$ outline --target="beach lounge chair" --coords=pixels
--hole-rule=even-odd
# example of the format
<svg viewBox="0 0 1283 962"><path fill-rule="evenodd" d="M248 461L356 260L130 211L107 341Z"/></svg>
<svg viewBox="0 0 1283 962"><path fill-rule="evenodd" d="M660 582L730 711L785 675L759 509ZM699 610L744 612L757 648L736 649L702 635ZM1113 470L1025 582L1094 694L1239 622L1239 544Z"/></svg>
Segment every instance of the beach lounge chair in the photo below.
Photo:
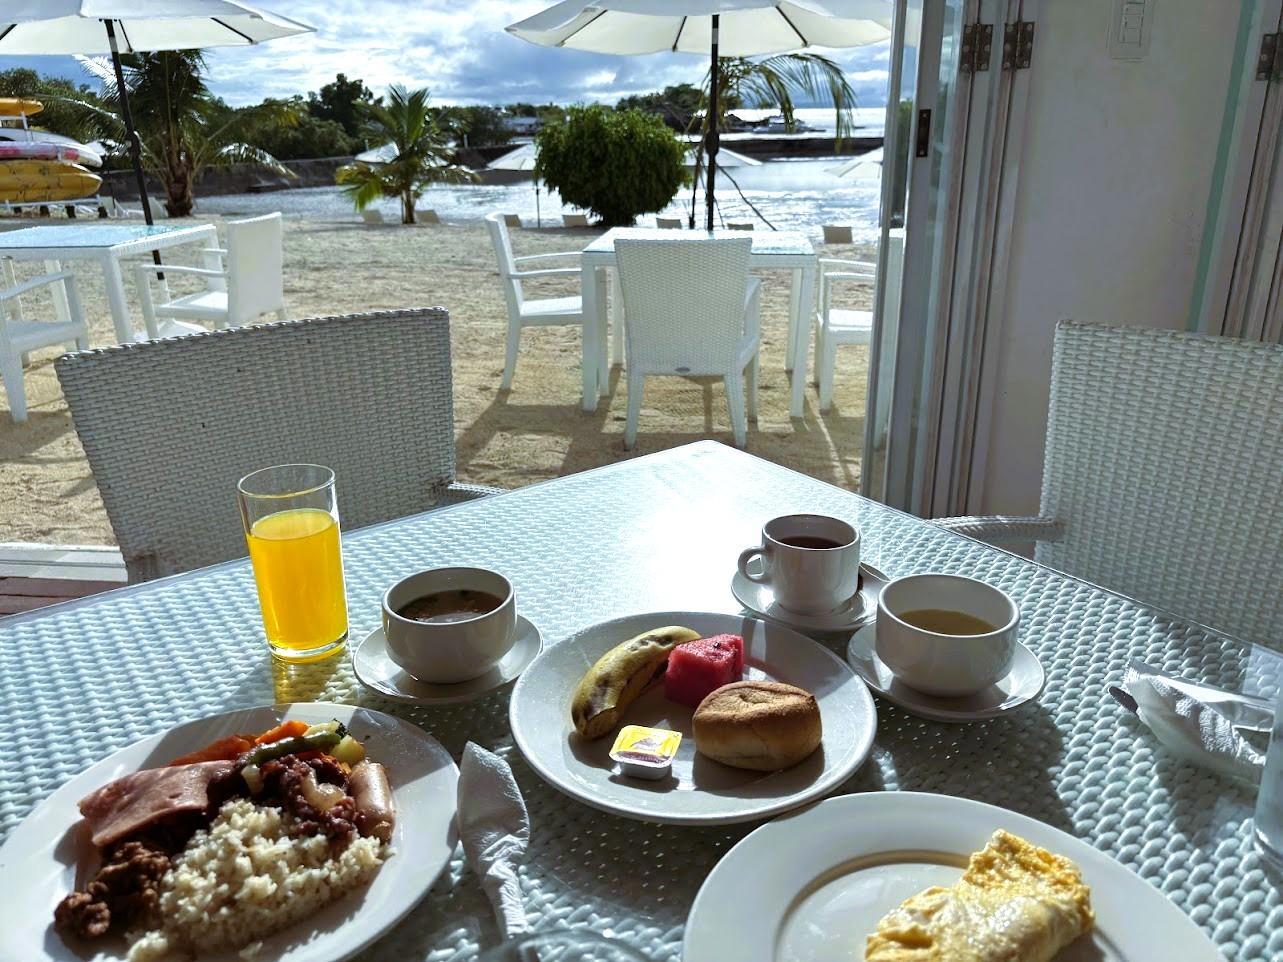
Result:
<svg viewBox="0 0 1283 962"><path fill-rule="evenodd" d="M853 234L851 226L835 225L822 225L823 237L824 244L853 244Z"/></svg>
<svg viewBox="0 0 1283 962"><path fill-rule="evenodd" d="M494 247L508 311L508 327L504 370L501 383L501 389L510 390L519 348L520 334L522 327L570 324L583 326L585 321L581 296L530 299L525 296L523 282L528 279L561 276L578 276L581 270L577 263L574 267L522 270L520 265L536 261L560 258L580 258L580 251L539 254L520 257L514 256L508 231L507 215L492 213L485 217Z"/></svg>
<svg viewBox="0 0 1283 962"><path fill-rule="evenodd" d="M149 196L147 199L153 221L168 219L168 213L164 204ZM113 202L118 216L129 217L144 217L141 205L137 208L132 208Z"/></svg>
<svg viewBox="0 0 1283 962"><path fill-rule="evenodd" d="M317 462L336 471L344 531L493 493L495 489L456 484L449 315L440 308L381 312L291 321L120 346L61 357L55 366L132 582L245 556L246 546L234 496L237 480L256 468L278 463Z"/></svg>
<svg viewBox="0 0 1283 962"><path fill-rule="evenodd" d="M617 240L615 246L626 319L628 406L624 445L629 450L635 445L645 377L717 375L724 379L735 443L742 448L746 444L747 420L756 420L761 280L749 276L751 240L747 238L719 239L692 236L660 240ZM744 378L748 377L747 412Z"/></svg>
<svg viewBox="0 0 1283 962"><path fill-rule="evenodd" d="M381 211L374 209L366 209L359 212L364 223L368 226L384 225L385 221Z"/></svg>
<svg viewBox="0 0 1283 962"><path fill-rule="evenodd" d="M69 271L40 276L17 284L12 260L0 261L0 347L0 375L8 400L12 419L18 423L26 422L27 414L23 362L26 355L40 348L62 345L88 350L89 337L74 278ZM60 285L68 307L69 320L37 320L24 317L22 296L53 285Z"/></svg>
<svg viewBox="0 0 1283 962"><path fill-rule="evenodd" d="M873 315L871 311L840 308L834 308L832 304L834 285L851 282L872 285L876 282L876 264L858 261L821 258L819 262L820 272L819 303L815 318L815 383L818 389L820 413L826 413L831 409L837 347L844 345L870 345L873 333Z"/></svg>
<svg viewBox="0 0 1283 962"><path fill-rule="evenodd" d="M942 518L944 527L993 543L1036 542L1035 561L1153 605L1156 619L1170 618L1157 608L1244 639L1273 641L1283 637L1283 512L1279 508L1279 467L1283 460L1283 345L1149 328L1061 321L1055 333L1039 516ZM1214 646L1197 657L1220 658Z"/></svg>
<svg viewBox="0 0 1283 962"><path fill-rule="evenodd" d="M728 222L726 225L727 229L741 231L751 231L754 229L754 225L750 222Z"/></svg>
<svg viewBox="0 0 1283 962"><path fill-rule="evenodd" d="M683 226L681 219L677 218L671 218L657 217L656 222L656 226L661 229L681 229Z"/></svg>
<svg viewBox="0 0 1283 962"><path fill-rule="evenodd" d="M580 214L567 214L563 216L563 225L568 228L587 228L589 225L586 215Z"/></svg>
<svg viewBox="0 0 1283 962"><path fill-rule="evenodd" d="M520 217L515 214L503 214L504 225L511 228L522 228L522 223Z"/></svg>
<svg viewBox="0 0 1283 962"><path fill-rule="evenodd" d="M437 212L433 209L416 209L415 214L416 222L421 224L436 225L442 222Z"/></svg>
<svg viewBox="0 0 1283 962"><path fill-rule="evenodd" d="M208 262L217 266L202 268L166 265L159 269L151 263L137 264L135 275L143 317L149 336L159 337L157 318L209 323L216 329L241 326L253 322L269 312L283 319L285 312L282 271L282 216L279 212L250 219L227 222L227 249L208 249L202 252ZM190 274L206 279L206 290L156 305L153 299L150 281L160 271L166 274ZM226 257L225 270L220 264Z"/></svg>

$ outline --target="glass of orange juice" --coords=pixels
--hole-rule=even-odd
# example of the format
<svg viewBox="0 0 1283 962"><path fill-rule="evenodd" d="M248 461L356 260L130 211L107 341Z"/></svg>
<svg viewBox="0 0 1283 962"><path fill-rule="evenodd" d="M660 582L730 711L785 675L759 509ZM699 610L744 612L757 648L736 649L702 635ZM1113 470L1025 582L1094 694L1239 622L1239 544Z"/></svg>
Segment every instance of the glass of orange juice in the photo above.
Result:
<svg viewBox="0 0 1283 962"><path fill-rule="evenodd" d="M293 662L316 661L339 651L348 636L348 621L340 542L340 530L333 471L320 465L296 464L265 468L249 474L238 482L238 498L260 603L268 643L274 657Z"/></svg>

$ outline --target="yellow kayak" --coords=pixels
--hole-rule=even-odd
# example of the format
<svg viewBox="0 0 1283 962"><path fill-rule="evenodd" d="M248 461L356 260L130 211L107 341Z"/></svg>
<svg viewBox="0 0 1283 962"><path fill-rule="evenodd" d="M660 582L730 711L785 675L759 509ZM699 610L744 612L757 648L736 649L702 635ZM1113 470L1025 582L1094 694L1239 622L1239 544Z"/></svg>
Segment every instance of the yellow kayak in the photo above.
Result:
<svg viewBox="0 0 1283 962"><path fill-rule="evenodd" d="M36 100L7 97L0 97L0 117L7 117L30 116L43 111L43 103Z"/></svg>
<svg viewBox="0 0 1283 962"><path fill-rule="evenodd" d="M0 163L0 201L15 203L50 203L79 199L96 194L102 179L81 166L66 162L31 160L18 160Z"/></svg>

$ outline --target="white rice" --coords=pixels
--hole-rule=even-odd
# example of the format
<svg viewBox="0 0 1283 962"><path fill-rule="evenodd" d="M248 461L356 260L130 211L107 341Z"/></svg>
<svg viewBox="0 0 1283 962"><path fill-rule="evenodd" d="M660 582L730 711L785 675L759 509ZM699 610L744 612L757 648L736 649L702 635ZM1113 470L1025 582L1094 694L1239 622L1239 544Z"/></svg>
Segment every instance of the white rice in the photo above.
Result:
<svg viewBox="0 0 1283 962"><path fill-rule="evenodd" d="M323 835L292 839L288 833L290 817L275 808L258 806L245 798L226 802L209 828L194 835L160 883L161 929L142 933L130 947L128 962L148 962L246 947L245 956L259 948L259 940L317 912L322 907L369 880L382 862L382 843L376 838L354 838L340 854L332 858L328 839Z"/></svg>

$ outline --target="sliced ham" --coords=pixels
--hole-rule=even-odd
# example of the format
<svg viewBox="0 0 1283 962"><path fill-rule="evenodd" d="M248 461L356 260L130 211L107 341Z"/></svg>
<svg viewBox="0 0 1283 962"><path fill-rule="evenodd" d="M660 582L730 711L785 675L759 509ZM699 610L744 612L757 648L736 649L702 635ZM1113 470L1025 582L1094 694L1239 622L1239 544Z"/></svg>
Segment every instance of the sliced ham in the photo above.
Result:
<svg viewBox="0 0 1283 962"><path fill-rule="evenodd" d="M78 802L80 811L89 824L94 845L106 847L169 815L203 810L209 805L209 787L217 780L230 774L237 766L236 760L217 760L141 771L122 777L98 789Z"/></svg>

